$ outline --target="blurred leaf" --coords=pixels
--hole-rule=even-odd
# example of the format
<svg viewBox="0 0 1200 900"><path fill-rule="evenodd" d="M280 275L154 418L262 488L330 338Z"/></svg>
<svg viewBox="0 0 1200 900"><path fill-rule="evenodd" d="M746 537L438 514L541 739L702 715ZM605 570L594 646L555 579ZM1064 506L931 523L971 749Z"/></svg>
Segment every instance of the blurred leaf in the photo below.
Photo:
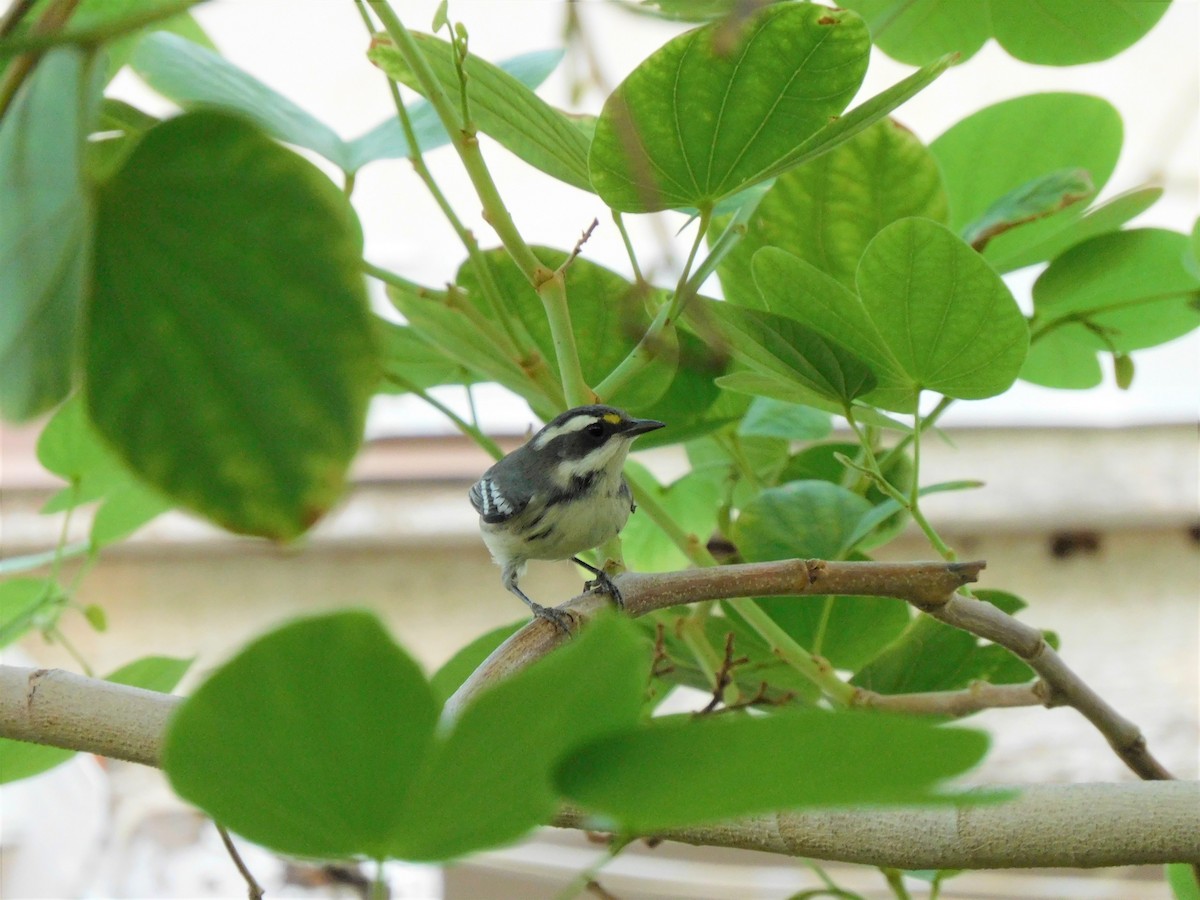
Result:
<svg viewBox="0 0 1200 900"><path fill-rule="evenodd" d="M98 548L125 538L158 516L172 508L172 503L158 492L131 480L107 493L105 500L97 511L92 523L90 539L94 547Z"/></svg>
<svg viewBox="0 0 1200 900"><path fill-rule="evenodd" d="M959 233L986 214L989 208L1007 194L1036 179L1066 168L1087 171L1096 194L1104 188L1116 164L1122 144L1122 123L1118 112L1103 98L1069 93L1040 93L1014 98L989 106L956 123L929 146L941 166L950 205L950 228ZM1028 258L1029 249L1042 244L1081 218L1087 204L1077 203L1049 216L998 236L986 248L983 255L1002 272L1012 268L1008 260Z"/></svg>
<svg viewBox="0 0 1200 900"><path fill-rule="evenodd" d="M481 635L457 651L430 679L432 690L439 704L444 704L485 659L510 636L528 623L525 618L517 622L495 628Z"/></svg>
<svg viewBox="0 0 1200 900"><path fill-rule="evenodd" d="M592 185L610 207L628 213L684 207L707 208L763 179L791 151L841 113L861 84L870 50L866 30L858 16L807 4L780 4L761 10L734 35L717 23L675 37L639 65L608 98L598 120L589 158Z"/></svg>
<svg viewBox="0 0 1200 900"><path fill-rule="evenodd" d="M437 715L436 701L419 667L390 638L373 615L352 611L295 621L255 640L215 672L183 703L168 725L162 764L176 792L246 838L284 853L338 859L359 854L380 858L387 854L387 834L401 815L401 804L429 751Z"/></svg>
<svg viewBox="0 0 1200 900"><path fill-rule="evenodd" d="M1082 325L1072 324L1043 332L1031 342L1030 351L1021 369L1020 378L1031 383L1052 388L1079 390L1086 390L1100 385L1103 380L1102 370L1095 349L1087 343L1086 329Z"/></svg>
<svg viewBox="0 0 1200 900"><path fill-rule="evenodd" d="M614 615L599 617L573 642L482 692L463 710L452 731L437 740L404 802L389 817L391 825L386 847L388 855L406 859L441 860L516 839L551 816L558 804L552 773L563 755L584 742L632 726L638 718L649 673L650 653L631 622Z"/></svg>
<svg viewBox="0 0 1200 900"><path fill-rule="evenodd" d="M218 112L187 113L156 127L144 137L121 171L99 190L96 248L86 356L88 413L97 428L136 473L168 497L231 530L283 539L294 537L312 525L340 495L346 468L359 447L368 399L378 380L377 360L363 283L358 228L345 198L318 170L244 121Z"/></svg>
<svg viewBox="0 0 1200 900"><path fill-rule="evenodd" d="M963 729L936 728L919 719L814 710L798 710L761 717L675 717L655 719L638 729L597 739L564 761L557 772L560 788L569 798L625 829L639 833L782 809L861 804L943 802L948 798L934 793L937 783L967 770L981 759L989 742L984 734Z"/></svg>
<svg viewBox="0 0 1200 900"><path fill-rule="evenodd" d="M1174 900L1200 900L1200 885L1193 865L1182 863L1174 863L1165 866L1166 877Z"/></svg>
<svg viewBox="0 0 1200 900"><path fill-rule="evenodd" d="M522 160L557 179L586 191L591 191L587 162L588 140L566 115L539 98L517 78L472 53L464 62L469 114L474 125ZM412 34L426 61L444 90L457 101L462 90L452 48L449 43L433 36L416 32ZM375 35L367 57L393 79L423 94L423 89L388 36ZM539 62L546 70L533 84L539 84L561 60L562 52L550 51Z"/></svg>
<svg viewBox="0 0 1200 900"><path fill-rule="evenodd" d="M778 437L790 440L819 440L829 436L833 432L830 414L805 405L761 397L752 402L738 429L739 433L744 436Z"/></svg>
<svg viewBox="0 0 1200 900"><path fill-rule="evenodd" d="M91 230L90 204L82 173L84 145L93 120L101 83L88 68L86 55L70 47L49 50L18 93L0 124L0 302L0 415L9 420L28 420L56 405L71 389L77 352L79 310L82 302Z"/></svg>
<svg viewBox="0 0 1200 900"><path fill-rule="evenodd" d="M461 309L451 305L449 300L421 297L415 293L388 285L387 294L392 303L405 317L413 330L412 336L431 345L446 359L468 371L471 376L470 381L495 381L518 394L526 395L530 388L529 378L498 344L491 334L486 333ZM391 360L385 357L385 366L392 367Z"/></svg>
<svg viewBox="0 0 1200 900"><path fill-rule="evenodd" d="M959 52L964 60L974 55L991 36L1015 58L1027 62L1050 65L1071 65L1108 59L1135 43L1148 32L1163 14L1171 0L1148 0L1131 4L1120 0L1057 0L1052 4L1036 0L847 0L845 5L861 13L868 21L874 42L893 59L917 66L948 52Z"/></svg>
<svg viewBox="0 0 1200 900"><path fill-rule="evenodd" d="M864 308L897 361L917 386L960 399L978 399L1003 393L1016 379L1029 347L1028 326L1007 286L983 259L945 227L927 219L903 219L886 227L871 241L859 265L857 284Z"/></svg>
<svg viewBox="0 0 1200 900"><path fill-rule="evenodd" d="M670 426L641 436L636 445L639 450L679 443L729 424L739 416L740 410L730 408L729 395L721 391L715 380L729 368L729 355L720 348L713 347L682 326L675 330L679 345L679 358L673 377L662 396L650 404L641 406L636 410L639 416L667 422Z"/></svg>
<svg viewBox="0 0 1200 900"><path fill-rule="evenodd" d="M398 325L376 316L373 321L382 350L382 363L385 380L380 390L391 392L404 392L405 388L387 379L388 375L401 378L419 389L426 390L432 387L447 384L470 384L476 380L466 368L449 358L422 337L419 331L407 325Z"/></svg>
<svg viewBox="0 0 1200 900"><path fill-rule="evenodd" d="M741 305L760 307L759 297L743 296L754 291L755 280L751 275L751 259L762 246L775 246L809 263L852 290L856 267L865 247L882 227L905 216L922 216L938 220L946 219L946 200L936 160L912 133L892 120L881 121L822 156L777 178L746 227L746 234L720 266L721 281L725 298Z"/></svg>
<svg viewBox="0 0 1200 900"><path fill-rule="evenodd" d="M13 643L34 627L36 614L56 592L56 585L48 579L30 578L11 578L0 583L0 648Z"/></svg>
<svg viewBox="0 0 1200 900"><path fill-rule="evenodd" d="M96 631L101 633L107 631L108 625L107 615L102 607L96 604L89 604L83 608L82 612L89 625Z"/></svg>
<svg viewBox="0 0 1200 900"><path fill-rule="evenodd" d="M147 656L125 665L110 674L106 679L111 682L169 694L176 688L192 664L193 658L177 658L162 656Z"/></svg>
<svg viewBox="0 0 1200 900"><path fill-rule="evenodd" d="M1085 320L1104 336L1080 328L1068 333L1098 350L1111 349L1125 353L1171 341L1200 325L1200 311L1195 304L1200 296L1200 280L1185 267L1184 260L1189 244L1186 235L1161 229L1137 229L1101 235L1076 245L1058 258L1040 275L1033 288L1035 333L1058 321Z"/></svg>
<svg viewBox="0 0 1200 900"><path fill-rule="evenodd" d="M1081 169L1062 169L1037 178L1018 187L996 200L979 218L965 226L962 236L964 241L981 251L993 238L1014 228L1041 219L1069 206L1092 197L1094 193L1088 173Z"/></svg>
<svg viewBox="0 0 1200 900"><path fill-rule="evenodd" d="M164 32L147 34L137 45L130 60L130 67L155 91L187 109L201 106L237 112L253 121L275 139L314 151L345 170L352 170L346 144L331 128L285 97L228 61L218 53L177 35Z"/></svg>
<svg viewBox="0 0 1200 900"><path fill-rule="evenodd" d="M997 41L1015 58L1026 62L1058 66L1075 65L1108 59L1133 45L1152 28L1166 11L1170 0L1151 0L1135 3L1124 0L1058 0L1051 9L1041 0L991 0L989 7L991 24Z"/></svg>

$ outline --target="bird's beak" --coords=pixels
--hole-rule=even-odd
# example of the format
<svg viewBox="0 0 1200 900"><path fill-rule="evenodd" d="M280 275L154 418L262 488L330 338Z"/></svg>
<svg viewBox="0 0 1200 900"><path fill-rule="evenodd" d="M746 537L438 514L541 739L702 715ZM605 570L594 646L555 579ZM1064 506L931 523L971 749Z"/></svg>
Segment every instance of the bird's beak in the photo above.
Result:
<svg viewBox="0 0 1200 900"><path fill-rule="evenodd" d="M634 437L650 431L665 427L665 423L651 419L631 419L623 430L624 434L629 437Z"/></svg>

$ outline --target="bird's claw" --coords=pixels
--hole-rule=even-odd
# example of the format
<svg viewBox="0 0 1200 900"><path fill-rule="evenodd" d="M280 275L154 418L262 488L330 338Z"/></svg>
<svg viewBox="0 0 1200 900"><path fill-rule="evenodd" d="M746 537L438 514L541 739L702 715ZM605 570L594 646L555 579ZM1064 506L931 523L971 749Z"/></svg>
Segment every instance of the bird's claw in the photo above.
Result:
<svg viewBox="0 0 1200 900"><path fill-rule="evenodd" d="M553 624L568 637L573 635L574 619L571 613L557 608L544 606L534 603L530 603L530 608L536 618L545 619Z"/></svg>
<svg viewBox="0 0 1200 900"><path fill-rule="evenodd" d="M595 572L596 578L587 582L584 586L589 590L599 588L610 595L618 608L623 610L625 607L624 599L619 589L611 577L602 570Z"/></svg>

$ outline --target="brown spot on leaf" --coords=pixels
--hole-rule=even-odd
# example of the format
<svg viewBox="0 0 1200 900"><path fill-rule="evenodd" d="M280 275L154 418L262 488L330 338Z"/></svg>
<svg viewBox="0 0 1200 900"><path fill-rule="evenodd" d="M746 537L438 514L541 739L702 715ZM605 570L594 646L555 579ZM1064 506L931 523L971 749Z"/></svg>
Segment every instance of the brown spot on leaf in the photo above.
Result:
<svg viewBox="0 0 1200 900"><path fill-rule="evenodd" d="M840 20L835 17L829 16L823 16L817 20L817 24L822 25L835 25L840 23Z"/></svg>

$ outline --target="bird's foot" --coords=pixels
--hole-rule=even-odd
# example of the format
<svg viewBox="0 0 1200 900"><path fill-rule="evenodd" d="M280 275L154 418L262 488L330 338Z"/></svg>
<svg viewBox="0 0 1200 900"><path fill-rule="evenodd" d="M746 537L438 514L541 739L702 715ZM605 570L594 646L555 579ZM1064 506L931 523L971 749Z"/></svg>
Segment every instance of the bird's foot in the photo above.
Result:
<svg viewBox="0 0 1200 900"><path fill-rule="evenodd" d="M574 561L591 571L596 577L585 583L585 590L592 590L598 588L610 595L618 609L624 610L625 606L623 596L610 575L602 569L598 569L576 559Z"/></svg>
<svg viewBox="0 0 1200 900"><path fill-rule="evenodd" d="M535 618L545 619L553 624L568 637L572 636L575 623L574 618L571 613L557 608L544 606L530 601L529 606Z"/></svg>

